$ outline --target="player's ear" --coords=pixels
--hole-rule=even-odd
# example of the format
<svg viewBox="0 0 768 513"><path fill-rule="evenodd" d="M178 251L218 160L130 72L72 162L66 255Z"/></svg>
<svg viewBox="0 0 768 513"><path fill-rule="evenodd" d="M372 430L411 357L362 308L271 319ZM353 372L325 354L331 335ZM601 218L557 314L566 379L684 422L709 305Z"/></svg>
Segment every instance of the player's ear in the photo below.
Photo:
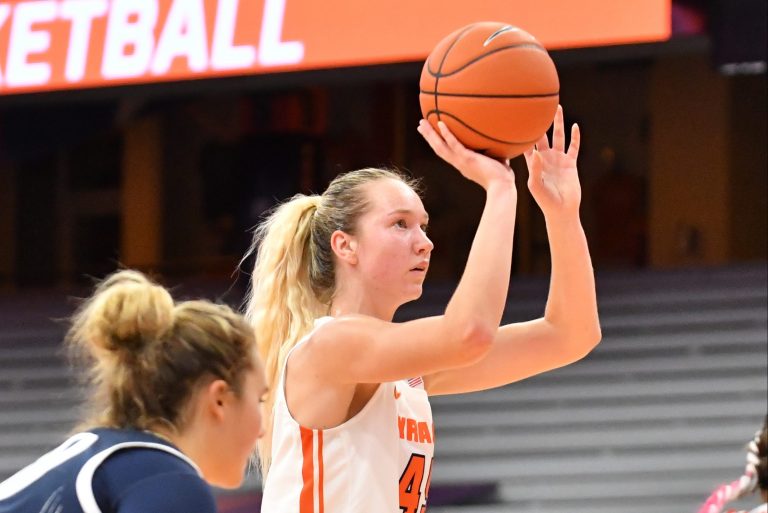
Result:
<svg viewBox="0 0 768 513"><path fill-rule="evenodd" d="M353 236L340 230L335 230L331 236L331 247L335 255L341 260L353 265L357 264L357 250L358 240Z"/></svg>
<svg viewBox="0 0 768 513"><path fill-rule="evenodd" d="M223 419L226 406L231 399L231 389L228 383L220 378L209 383L202 392L203 397L201 399L205 409L218 419Z"/></svg>

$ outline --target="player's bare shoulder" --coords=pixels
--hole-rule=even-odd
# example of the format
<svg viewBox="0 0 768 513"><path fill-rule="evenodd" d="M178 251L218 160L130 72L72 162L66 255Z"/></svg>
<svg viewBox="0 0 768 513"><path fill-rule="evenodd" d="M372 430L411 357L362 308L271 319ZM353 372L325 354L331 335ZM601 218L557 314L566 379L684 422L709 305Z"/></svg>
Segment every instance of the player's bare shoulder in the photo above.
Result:
<svg viewBox="0 0 768 513"><path fill-rule="evenodd" d="M306 342L306 346L313 346L313 350L329 350L340 345L353 344L365 341L393 324L367 315L359 314L350 314L337 317L323 318L312 332Z"/></svg>

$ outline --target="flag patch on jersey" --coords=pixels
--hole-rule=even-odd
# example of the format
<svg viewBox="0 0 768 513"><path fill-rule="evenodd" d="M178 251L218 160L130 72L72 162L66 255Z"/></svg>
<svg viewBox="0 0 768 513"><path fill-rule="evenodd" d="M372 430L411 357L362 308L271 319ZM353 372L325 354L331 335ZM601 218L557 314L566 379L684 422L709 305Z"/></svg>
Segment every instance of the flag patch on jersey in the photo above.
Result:
<svg viewBox="0 0 768 513"><path fill-rule="evenodd" d="M411 388L423 388L423 379L420 377L414 377L416 378L411 378L407 380L407 382Z"/></svg>

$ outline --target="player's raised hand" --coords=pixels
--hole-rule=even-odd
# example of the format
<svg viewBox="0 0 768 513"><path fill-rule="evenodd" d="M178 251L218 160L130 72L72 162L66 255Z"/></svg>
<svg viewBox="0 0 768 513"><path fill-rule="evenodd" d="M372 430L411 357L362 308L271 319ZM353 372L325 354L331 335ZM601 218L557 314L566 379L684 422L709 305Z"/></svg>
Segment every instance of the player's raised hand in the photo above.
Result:
<svg viewBox="0 0 768 513"><path fill-rule="evenodd" d="M566 214L578 214L581 197L581 190L577 170L577 160L580 142L580 131L578 125L574 124L571 129L571 138L569 146L566 151L562 107L558 106L554 120L552 143L550 147L546 133L537 141L535 147L523 153L529 170L528 187L535 200L546 216Z"/></svg>

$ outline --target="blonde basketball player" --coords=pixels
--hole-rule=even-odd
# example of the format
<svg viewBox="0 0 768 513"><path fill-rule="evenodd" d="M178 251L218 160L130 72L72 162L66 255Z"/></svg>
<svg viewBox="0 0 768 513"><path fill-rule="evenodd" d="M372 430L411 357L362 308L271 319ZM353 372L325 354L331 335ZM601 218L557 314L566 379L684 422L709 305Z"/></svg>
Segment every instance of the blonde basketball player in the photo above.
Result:
<svg viewBox="0 0 768 513"><path fill-rule="evenodd" d="M517 193L510 166L464 148L441 123L439 134L422 120L418 130L438 155L486 191L485 205L462 277L443 315L400 323L391 322L397 307L420 296L433 246L426 233L428 218L420 198L406 178L389 171L368 168L338 176L321 196L297 196L280 206L257 230L253 250L258 250L247 314L254 327L272 392L267 404L273 414L258 449L265 481L262 511L288 513L421 513L427 504L435 438L428 396L469 392L497 387L575 361L589 352L601 339L591 261L579 217L580 190L576 165L580 137L574 125L569 149L565 151L562 109L557 111L551 148L545 135L526 156L530 172L529 189L546 216L552 259L551 289L543 318L499 327L509 284Z"/></svg>

